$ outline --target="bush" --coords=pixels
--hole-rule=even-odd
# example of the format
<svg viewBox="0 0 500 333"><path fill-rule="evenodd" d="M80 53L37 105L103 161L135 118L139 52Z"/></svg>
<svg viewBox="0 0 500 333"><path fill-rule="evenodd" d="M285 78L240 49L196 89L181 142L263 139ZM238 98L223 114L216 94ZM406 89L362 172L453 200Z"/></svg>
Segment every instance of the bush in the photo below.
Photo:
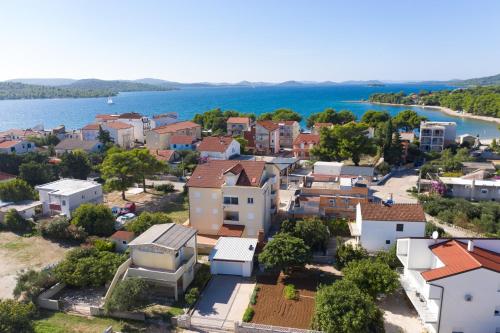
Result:
<svg viewBox="0 0 500 333"><path fill-rule="evenodd" d="M440 237L444 237L445 233L446 234L443 228L437 226L430 222L426 222L425 229L425 236L427 237L431 237L433 232L436 231L438 232L439 236Z"/></svg>
<svg viewBox="0 0 500 333"><path fill-rule="evenodd" d="M111 241L103 239L96 239L93 241L93 245L97 250L102 251L114 252L115 248L115 243Z"/></svg>
<svg viewBox="0 0 500 333"><path fill-rule="evenodd" d="M82 227L89 235L108 236L114 232L115 219L110 209L106 206L102 204L94 205L96 204L87 203L79 206L73 213L73 218L71 223L79 227Z"/></svg>
<svg viewBox="0 0 500 333"><path fill-rule="evenodd" d="M381 251L377 252L376 256L376 260L377 260L388 265L391 269L396 269L394 268L402 267L402 264L397 257L397 244L393 244L388 251Z"/></svg>
<svg viewBox="0 0 500 333"><path fill-rule="evenodd" d="M10 231L24 233L28 233L32 231L33 225L31 221L25 219L14 209L10 209L5 215L3 224L5 229Z"/></svg>
<svg viewBox="0 0 500 333"><path fill-rule="evenodd" d="M395 291L399 285L399 281L398 274L394 271L386 264L380 261L368 259L364 259L362 260L352 261L341 271L344 275L343 280L350 281L356 285L361 290L367 293L374 299L381 294L389 294Z"/></svg>
<svg viewBox="0 0 500 333"><path fill-rule="evenodd" d="M308 247L313 250L320 250L324 251L327 245L330 238L330 233L328 228L321 220L316 218L301 220L296 223L293 234L296 237L301 238Z"/></svg>
<svg viewBox="0 0 500 333"><path fill-rule="evenodd" d="M311 253L310 248L306 245L302 239L286 234L281 233L276 235L273 239L266 244L262 252L260 253L258 258L260 263L264 265L268 269L277 269L288 272L295 267L303 267L311 258Z"/></svg>
<svg viewBox="0 0 500 333"><path fill-rule="evenodd" d="M28 303L23 303L10 299L0 300L0 332L5 333L26 333L33 332L32 322L33 318L36 313L36 308L34 304L30 302Z"/></svg>
<svg viewBox="0 0 500 333"><path fill-rule="evenodd" d="M13 293L16 298L20 297L24 300L28 300L32 301L44 290L56 284L57 280L52 270L48 270L36 271L31 269L29 270L18 274L17 279L16 286Z"/></svg>
<svg viewBox="0 0 500 333"><path fill-rule="evenodd" d="M281 221L280 232L285 233L293 234L295 230L295 221L287 220Z"/></svg>
<svg viewBox="0 0 500 333"><path fill-rule="evenodd" d="M25 200L31 200L35 199L36 195L33 189L26 181L19 179L14 179L0 184L0 200L7 202L17 202Z"/></svg>
<svg viewBox="0 0 500 333"><path fill-rule="evenodd" d="M126 229L131 232L137 235L141 234L147 230L152 226L158 224L172 223L172 219L165 213L157 212L153 213L144 211L135 219L130 222L126 225Z"/></svg>
<svg viewBox="0 0 500 333"><path fill-rule="evenodd" d="M169 183L164 183L166 184L163 184L155 186L155 189L162 192L166 193L170 193L175 191L175 188L173 184Z"/></svg>
<svg viewBox="0 0 500 333"><path fill-rule="evenodd" d="M247 307L247 308L244 313L243 318L243 322L250 322L252 319L255 313L254 309L251 307Z"/></svg>
<svg viewBox="0 0 500 333"><path fill-rule="evenodd" d="M390 172L391 170L391 166L386 162L381 162L376 168L376 169L380 174L384 176Z"/></svg>
<svg viewBox="0 0 500 333"><path fill-rule="evenodd" d="M189 290L185 295L185 299L186 303L190 306L192 306L195 304L199 297L200 293L198 288L196 287L194 287L190 289Z"/></svg>
<svg viewBox="0 0 500 333"><path fill-rule="evenodd" d="M127 279L120 281L116 286L107 302L106 301L105 308L106 312L115 311L130 311L142 307L148 303L148 293L150 286L148 282L139 278L127 278Z"/></svg>
<svg viewBox="0 0 500 333"><path fill-rule="evenodd" d="M363 248L359 246L353 246L350 244L341 244L341 240L337 239L336 260L336 264L337 268L341 269L345 267L349 263L352 261L368 258L368 252Z"/></svg>
<svg viewBox="0 0 500 333"><path fill-rule="evenodd" d="M250 300L250 304L255 305L257 303L258 293L260 291L260 287L258 286L256 286L251 296Z"/></svg>
<svg viewBox="0 0 500 333"><path fill-rule="evenodd" d="M210 279L211 277L210 266L207 264L202 264L197 271L192 283L192 286L197 288L201 291L206 285Z"/></svg>
<svg viewBox="0 0 500 333"><path fill-rule="evenodd" d="M348 237L350 236L350 232L348 224L348 220L344 218L335 218L328 221L327 220L327 225L329 229L331 236L339 236Z"/></svg>
<svg viewBox="0 0 500 333"><path fill-rule="evenodd" d="M39 224L39 229L43 237L51 239L65 239L69 238L68 228L70 224L68 219L65 217L58 217L51 221L44 221Z"/></svg>
<svg viewBox="0 0 500 333"><path fill-rule="evenodd" d="M295 287L293 284L289 284L285 286L283 290L284 297L288 300L296 300L299 298L297 289Z"/></svg>

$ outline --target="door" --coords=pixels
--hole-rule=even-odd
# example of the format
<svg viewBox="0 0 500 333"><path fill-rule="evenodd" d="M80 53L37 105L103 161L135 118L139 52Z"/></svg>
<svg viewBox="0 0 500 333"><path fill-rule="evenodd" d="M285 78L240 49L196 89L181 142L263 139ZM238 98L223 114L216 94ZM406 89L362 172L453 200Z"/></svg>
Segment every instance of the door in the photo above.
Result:
<svg viewBox="0 0 500 333"><path fill-rule="evenodd" d="M220 261L214 260L212 264L215 268L214 273L217 274L235 275L242 276L243 274L243 263L241 262L224 261Z"/></svg>

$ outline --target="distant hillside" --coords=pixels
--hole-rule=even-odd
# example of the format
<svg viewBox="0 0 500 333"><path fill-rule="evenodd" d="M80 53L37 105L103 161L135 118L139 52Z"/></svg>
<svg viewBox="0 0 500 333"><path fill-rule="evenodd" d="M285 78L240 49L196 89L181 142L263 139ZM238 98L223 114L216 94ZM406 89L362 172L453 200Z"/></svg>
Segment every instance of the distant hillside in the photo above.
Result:
<svg viewBox="0 0 500 333"><path fill-rule="evenodd" d="M62 87L70 89L98 90L110 90L115 92L146 91L162 91L171 90L171 88L164 87L157 85L121 80L111 80L113 81L94 79L83 79L74 82L68 85L62 86Z"/></svg>
<svg viewBox="0 0 500 333"><path fill-rule="evenodd" d="M7 81L10 82L15 82L32 85L54 86L57 86L68 85L76 81L75 79L59 78L24 78L19 79L14 79Z"/></svg>
<svg viewBox="0 0 500 333"><path fill-rule="evenodd" d="M461 80L449 81L458 85L465 86L485 86L496 85L500 85L500 74L495 75L486 77L469 79L465 80Z"/></svg>

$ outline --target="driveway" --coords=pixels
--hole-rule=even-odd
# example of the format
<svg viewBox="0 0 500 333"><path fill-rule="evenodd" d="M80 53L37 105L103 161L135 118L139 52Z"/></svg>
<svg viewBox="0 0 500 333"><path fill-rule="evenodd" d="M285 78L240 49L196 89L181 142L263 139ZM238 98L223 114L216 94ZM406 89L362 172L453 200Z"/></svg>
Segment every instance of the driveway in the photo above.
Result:
<svg viewBox="0 0 500 333"><path fill-rule="evenodd" d="M416 185L418 177L414 169L406 169L404 170L395 172L390 178L381 185L371 186L370 185L370 189L374 191L373 195L383 200L387 200L392 196L395 203L416 203L417 199L409 194L406 190L411 188Z"/></svg>
<svg viewBox="0 0 500 333"><path fill-rule="evenodd" d="M249 303L251 295L255 287L255 283L243 277L226 275L214 275L202 294L192 314L191 321L191 325L196 326L233 329L235 321L242 321L243 314Z"/></svg>

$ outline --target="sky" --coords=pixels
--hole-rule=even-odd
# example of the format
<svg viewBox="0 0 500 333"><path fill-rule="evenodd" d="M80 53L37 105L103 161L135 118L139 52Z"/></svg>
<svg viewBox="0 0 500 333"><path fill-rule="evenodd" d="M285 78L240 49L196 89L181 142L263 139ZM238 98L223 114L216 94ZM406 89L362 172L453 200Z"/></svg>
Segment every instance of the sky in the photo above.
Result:
<svg viewBox="0 0 500 333"><path fill-rule="evenodd" d="M443 80L486 76L500 73L500 1L496 0L391 0L339 1L251 0L181 0L177 1L123 0L43 0L0 1L0 80L19 78L69 78L134 79L150 77L183 82L237 82L242 80L276 82L289 80L334 81L379 79L384 80Z"/></svg>

